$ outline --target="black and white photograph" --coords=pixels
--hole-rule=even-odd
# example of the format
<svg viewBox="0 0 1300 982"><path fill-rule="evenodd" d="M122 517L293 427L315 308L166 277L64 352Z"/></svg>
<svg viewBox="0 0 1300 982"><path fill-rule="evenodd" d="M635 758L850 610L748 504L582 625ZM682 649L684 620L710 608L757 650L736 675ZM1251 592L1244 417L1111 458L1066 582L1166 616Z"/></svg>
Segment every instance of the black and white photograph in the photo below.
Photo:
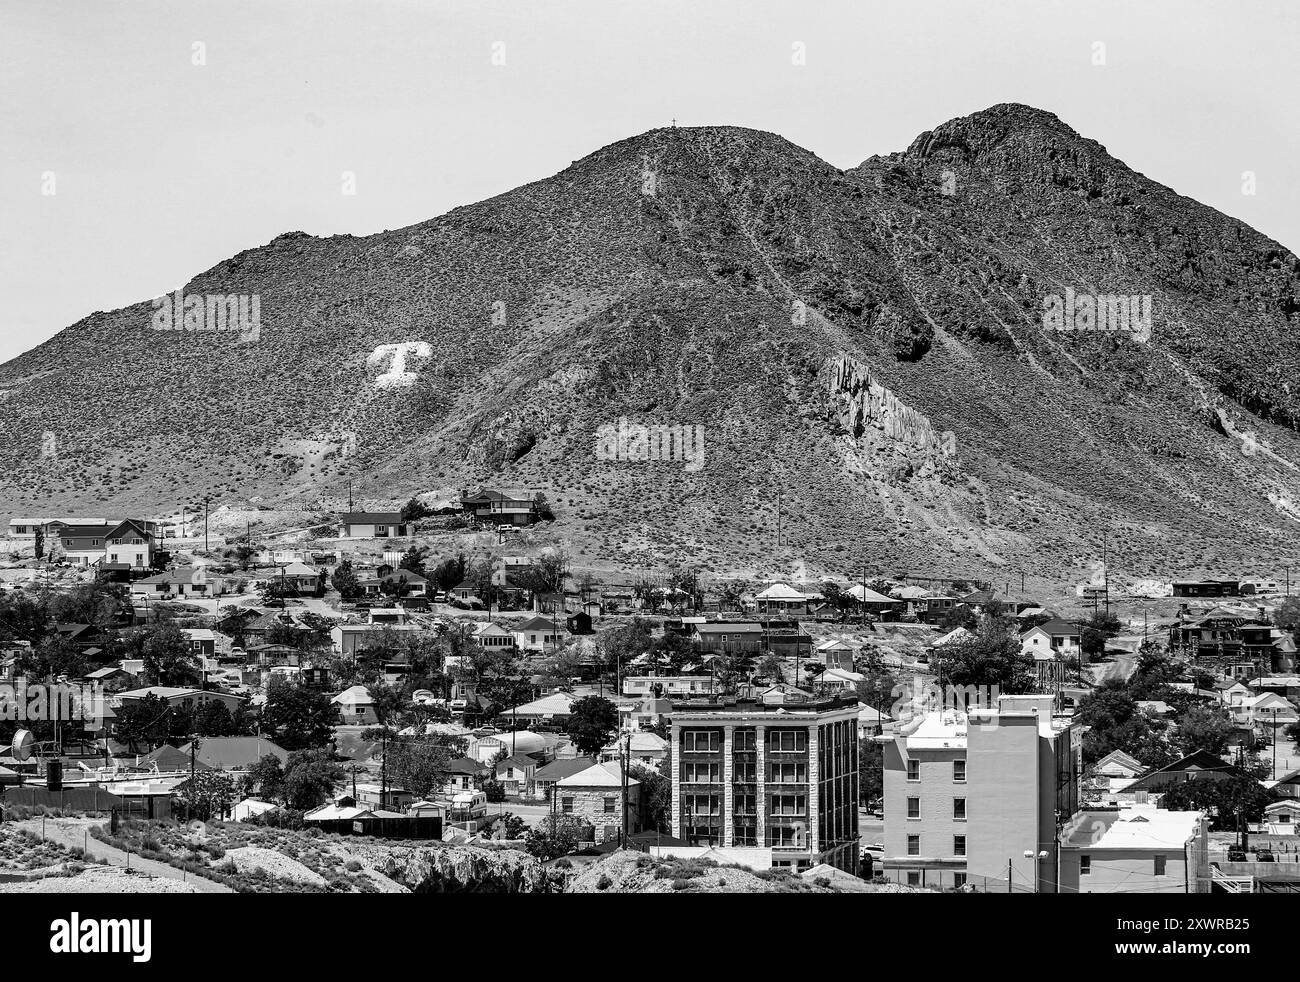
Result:
<svg viewBox="0 0 1300 982"><path fill-rule="evenodd" d="M282 914L249 895L298 895L283 924L329 965L345 950L402 966L436 906L441 942L484 958L501 923L453 894L533 894L520 937L541 941L589 895L787 894L767 907L836 903L887 951L893 932L1013 916L1032 934L1086 915L1085 939L1040 937L1044 958L1231 966L1282 942L1275 902L1240 895L1300 893L1300 112L1300 4L1275 0L0 0L0 895L0 911L26 919L15 942L68 967L125 964L171 970ZM673 913L652 897L647 910L598 901L574 939L624 925L659 936Z"/></svg>

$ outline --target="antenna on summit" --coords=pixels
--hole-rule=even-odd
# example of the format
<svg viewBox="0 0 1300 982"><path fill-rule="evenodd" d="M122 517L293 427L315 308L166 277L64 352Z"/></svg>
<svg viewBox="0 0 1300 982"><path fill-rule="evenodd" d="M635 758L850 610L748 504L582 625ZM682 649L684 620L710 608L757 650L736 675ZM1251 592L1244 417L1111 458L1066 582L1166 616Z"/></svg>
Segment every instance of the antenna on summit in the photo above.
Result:
<svg viewBox="0 0 1300 982"><path fill-rule="evenodd" d="M671 126L674 130L676 127L676 122L675 117L674 117L671 122Z"/></svg>

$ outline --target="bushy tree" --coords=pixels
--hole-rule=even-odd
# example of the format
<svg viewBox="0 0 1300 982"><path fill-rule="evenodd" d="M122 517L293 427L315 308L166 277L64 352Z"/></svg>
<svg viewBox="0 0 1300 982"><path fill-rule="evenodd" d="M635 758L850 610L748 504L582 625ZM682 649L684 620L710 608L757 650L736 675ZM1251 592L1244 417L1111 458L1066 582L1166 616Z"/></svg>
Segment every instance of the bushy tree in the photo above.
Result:
<svg viewBox="0 0 1300 982"><path fill-rule="evenodd" d="M386 768L394 785L404 788L421 799L440 792L450 778L449 764L465 755L467 743L464 738L437 734L428 736L391 738L388 744Z"/></svg>
<svg viewBox="0 0 1300 982"><path fill-rule="evenodd" d="M584 756L595 756L610 740L618 726L618 711L614 703L599 696L587 696L573 702L570 708L568 732L580 754Z"/></svg>
<svg viewBox="0 0 1300 982"><path fill-rule="evenodd" d="M1007 620L985 617L975 636L943 646L936 673L939 684L945 686L996 686L999 694L1017 694L1031 691L1034 684L1032 656L1021 651L1018 635Z"/></svg>
<svg viewBox="0 0 1300 982"><path fill-rule="evenodd" d="M188 819L208 820L225 816L234 803L234 781L230 776L218 771L202 770L187 779L177 788L175 795L177 805L182 814Z"/></svg>
<svg viewBox="0 0 1300 982"><path fill-rule="evenodd" d="M268 731L275 742L286 750L298 750L323 746L331 739L333 728L339 723L338 708L327 695L315 689L274 676L268 685L266 702L262 712L262 727Z"/></svg>
<svg viewBox="0 0 1300 982"><path fill-rule="evenodd" d="M557 815L545 817L539 824L528 831L525 836L525 850L545 862L574 852L578 845L581 825L573 816Z"/></svg>
<svg viewBox="0 0 1300 982"><path fill-rule="evenodd" d="M345 558L336 568L331 577L331 584L344 600L352 600L362 595L362 591L351 561Z"/></svg>
<svg viewBox="0 0 1300 982"><path fill-rule="evenodd" d="M1220 707L1208 705L1191 706L1177 722L1170 734L1170 740L1183 757L1201 749L1219 757L1225 753L1234 730L1234 725L1228 713Z"/></svg>
<svg viewBox="0 0 1300 982"><path fill-rule="evenodd" d="M285 766L281 792L284 803L288 808L299 811L306 811L316 808L332 799L335 787L345 779L345 771L329 750L302 750L290 754Z"/></svg>

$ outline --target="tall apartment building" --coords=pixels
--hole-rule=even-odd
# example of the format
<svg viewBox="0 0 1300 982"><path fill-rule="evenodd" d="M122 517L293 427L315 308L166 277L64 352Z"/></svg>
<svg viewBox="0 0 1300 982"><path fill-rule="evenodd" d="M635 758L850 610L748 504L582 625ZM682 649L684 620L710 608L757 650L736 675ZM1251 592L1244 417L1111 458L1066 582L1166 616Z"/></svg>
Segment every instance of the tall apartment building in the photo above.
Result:
<svg viewBox="0 0 1300 982"><path fill-rule="evenodd" d="M807 868L823 862L856 875L858 862L858 704L855 696L813 696L794 688L778 686L761 693L746 689L737 696L706 700L673 701L671 719L672 835L691 844L755 850L775 867Z"/></svg>
<svg viewBox="0 0 1300 982"><path fill-rule="evenodd" d="M901 883L950 887L970 883L982 891L1057 892L1059 852L1057 830L1077 812L1082 764L1082 735L1069 719L1052 716L1052 695L999 696L996 706L926 713L877 738L884 750L885 846L884 875Z"/></svg>

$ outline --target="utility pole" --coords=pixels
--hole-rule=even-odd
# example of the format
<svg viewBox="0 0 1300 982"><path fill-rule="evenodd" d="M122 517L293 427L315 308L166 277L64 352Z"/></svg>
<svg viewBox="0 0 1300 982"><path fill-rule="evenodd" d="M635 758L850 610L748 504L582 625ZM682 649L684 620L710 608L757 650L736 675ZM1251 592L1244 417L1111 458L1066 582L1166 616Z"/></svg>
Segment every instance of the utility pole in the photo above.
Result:
<svg viewBox="0 0 1300 982"><path fill-rule="evenodd" d="M210 496L205 495L204 500L204 528L205 552L209 552L209 508Z"/></svg>
<svg viewBox="0 0 1300 982"><path fill-rule="evenodd" d="M1106 537L1103 535L1102 541L1103 549L1103 592L1105 616L1109 618L1108 562L1108 558Z"/></svg>
<svg viewBox="0 0 1300 982"><path fill-rule="evenodd" d="M352 480L349 478L348 485L348 496L349 506L348 508L349 512L353 512L353 503Z"/></svg>
<svg viewBox="0 0 1300 982"><path fill-rule="evenodd" d="M782 510L781 503L781 492L778 488L777 495L777 543L778 549L781 545L782 536L781 527Z"/></svg>

